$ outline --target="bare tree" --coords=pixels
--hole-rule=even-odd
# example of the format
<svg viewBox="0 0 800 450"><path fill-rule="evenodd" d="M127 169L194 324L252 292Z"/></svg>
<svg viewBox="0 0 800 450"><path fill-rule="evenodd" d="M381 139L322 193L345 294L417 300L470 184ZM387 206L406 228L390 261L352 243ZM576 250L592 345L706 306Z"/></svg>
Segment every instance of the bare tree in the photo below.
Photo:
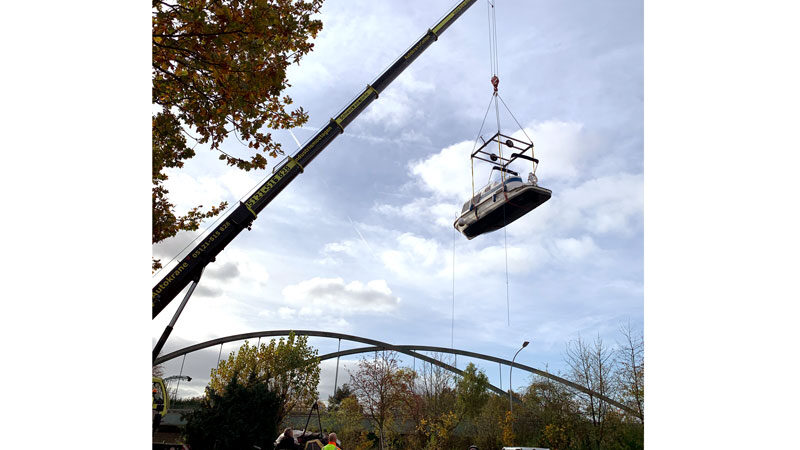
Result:
<svg viewBox="0 0 800 450"><path fill-rule="evenodd" d="M442 413L444 409L453 406L452 401L448 402L442 397L448 394L453 394L453 376L449 371L439 366L429 363L422 362L421 370L417 372L415 382L415 392L420 395L428 407L430 415L437 415ZM430 356L439 361L445 361L445 356L440 353L435 353Z"/></svg>
<svg viewBox="0 0 800 450"><path fill-rule="evenodd" d="M566 362L570 370L568 377L572 381L606 397L613 397L615 372L613 356L614 352L604 345L599 335L592 344L586 343L580 336L575 340L568 343L566 353ZM605 426L605 419L609 404L602 399L592 394L580 394L579 397L582 401L585 413L589 415L595 430L595 444L599 448L603 439Z"/></svg>
<svg viewBox="0 0 800 450"><path fill-rule="evenodd" d="M631 327L630 322L620 326L620 332L623 337L623 342L618 346L617 356L619 363L618 381L620 394L622 402L630 406L638 411L638 418L643 424L644 416L644 348L643 335L639 332L635 332Z"/></svg>
<svg viewBox="0 0 800 450"><path fill-rule="evenodd" d="M403 416L401 410L404 404L404 398L410 393L413 383L413 372L406 369L400 368L395 352L389 351L376 352L376 358L369 360L364 358L359 362L357 371L351 374L351 385L355 394L365 413L376 426L379 436L381 449L385 448L387 425L394 422L395 418Z"/></svg>

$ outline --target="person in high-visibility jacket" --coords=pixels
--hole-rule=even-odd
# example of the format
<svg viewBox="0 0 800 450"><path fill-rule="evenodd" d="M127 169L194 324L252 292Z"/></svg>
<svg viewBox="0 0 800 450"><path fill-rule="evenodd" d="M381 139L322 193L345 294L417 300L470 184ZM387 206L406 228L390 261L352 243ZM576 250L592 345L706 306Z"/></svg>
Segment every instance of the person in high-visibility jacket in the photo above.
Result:
<svg viewBox="0 0 800 450"><path fill-rule="evenodd" d="M341 450L341 448L337 446L336 441L337 443L337 435L333 432L329 434L328 439L329 443L325 446L324 445L323 450Z"/></svg>

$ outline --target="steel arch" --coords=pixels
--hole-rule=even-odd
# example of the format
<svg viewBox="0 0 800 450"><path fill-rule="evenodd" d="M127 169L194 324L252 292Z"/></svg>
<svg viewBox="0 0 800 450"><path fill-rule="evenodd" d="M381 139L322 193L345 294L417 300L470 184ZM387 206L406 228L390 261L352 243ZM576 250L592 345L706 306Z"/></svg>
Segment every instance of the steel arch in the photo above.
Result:
<svg viewBox="0 0 800 450"><path fill-rule="evenodd" d="M463 376L463 372L459 369L448 364L422 354L417 353L412 350L406 350L398 349L390 344L383 342L355 336L329 332L306 330L295 330L295 335L302 335L319 337L336 338L371 344L373 345L365 351L394 350L438 366L457 374ZM279 331L273 331L255 332L229 336L208 341L169 353L156 359L154 365L160 364L164 362L189 353L220 344L258 337L266 337L285 336L289 334L292 330L281 330ZM500 395L506 395L505 391L490 383L489 388ZM349 354L347 350L337 353L345 355ZM324 355L326 360L328 355Z"/></svg>
<svg viewBox="0 0 800 450"><path fill-rule="evenodd" d="M633 409L606 396L553 374L519 363L492 356L458 349L453 349L442 347L405 345L397 346L387 343L367 338L339 333L313 330L270 330L238 334L210 340L180 349L156 358L153 365L156 365L186 354L225 343L261 337L273 337L286 336L293 332L297 335L342 339L367 344L371 346L358 349L345 350L320 356L320 360L333 358L340 356L383 350L393 350L431 363L444 368L460 375L462 371L452 366L414 351L429 351L462 355L478 359L495 362L530 372L557 382L581 392L601 399L618 408L639 417L638 413ZM507 393L491 384L491 389L504 395Z"/></svg>

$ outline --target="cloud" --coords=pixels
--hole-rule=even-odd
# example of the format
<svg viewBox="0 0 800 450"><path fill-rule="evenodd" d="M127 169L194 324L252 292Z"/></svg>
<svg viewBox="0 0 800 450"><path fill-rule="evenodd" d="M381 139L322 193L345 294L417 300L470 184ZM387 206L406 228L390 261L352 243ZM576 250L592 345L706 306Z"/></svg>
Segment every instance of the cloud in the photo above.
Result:
<svg viewBox="0 0 800 450"><path fill-rule="evenodd" d="M171 237L153 245L152 250L153 258L160 259L165 268L161 270L160 275L164 275L168 272L166 270L167 264L172 258L179 259L176 255L183 251L200 233L196 231L182 231Z"/></svg>
<svg viewBox="0 0 800 450"><path fill-rule="evenodd" d="M427 224L434 223L438 226L443 227L448 229L453 226L455 218L454 214L459 211L461 205L456 202L438 202L434 201L430 198L422 197L400 206L396 206L387 204L378 204L373 207L374 210L386 216L405 221Z"/></svg>
<svg viewBox="0 0 800 450"><path fill-rule="evenodd" d="M205 297L218 297L222 295L222 290L219 288L211 287L204 285L198 284L194 292L194 295Z"/></svg>
<svg viewBox="0 0 800 450"><path fill-rule="evenodd" d="M182 214L192 208L201 204L207 209L218 204L224 200L230 199L228 190L220 183L218 178L211 176L204 176L194 177L185 172L178 169L166 169L165 171L169 178L163 184L169 192L168 197L175 206L176 213Z"/></svg>
<svg viewBox="0 0 800 450"><path fill-rule="evenodd" d="M562 260L573 261L577 261L582 260L591 255L599 251L599 249L592 238L589 236L584 235L579 239L571 238L556 239L554 242L554 254Z"/></svg>
<svg viewBox="0 0 800 450"><path fill-rule="evenodd" d="M210 266L207 272L207 277L212 279L219 280L223 280L235 278L239 276L240 272L235 262L230 261L220 265L214 265Z"/></svg>
<svg viewBox="0 0 800 450"><path fill-rule="evenodd" d="M282 306L274 310L264 309L257 314L262 317L279 320L275 323L293 323L322 324L333 327L340 332L345 332L352 329L352 324L343 318L334 316L338 311L326 310L317 306L304 306L296 308ZM315 329L315 326L310 327Z"/></svg>
<svg viewBox="0 0 800 450"><path fill-rule="evenodd" d="M356 257L360 254L358 247L362 246L363 241L345 240L345 241L329 243L324 246L323 251L324 254L329 254L342 253L348 256L352 257Z"/></svg>
<svg viewBox="0 0 800 450"><path fill-rule="evenodd" d="M422 81L415 78L412 71L407 71L402 74L381 94L379 102L375 102L364 114L363 119L367 122L383 125L384 129L391 130L399 129L412 120L419 120L425 117L425 111L417 107L421 97L430 95L434 89L434 84ZM406 139L413 136L407 134Z"/></svg>
<svg viewBox="0 0 800 450"><path fill-rule="evenodd" d="M474 142L463 141L444 148L438 153L422 160L412 162L409 166L410 173L421 188L436 198L462 202L469 198L471 194L472 179L469 156L474 146ZM480 175L476 176L476 189L482 186L477 180L485 177L489 170L482 170Z"/></svg>
<svg viewBox="0 0 800 450"><path fill-rule="evenodd" d="M410 175L421 189L431 194L438 199L447 199L462 203L471 196L473 181L477 191L487 183L491 166L487 163L477 161L471 166L469 156L476 146L474 141L462 141L445 148L439 152L421 160L413 161L409 166ZM550 120L527 127L524 133L520 130L511 136L525 141L529 135L534 141L536 157L542 162L537 172L541 180L556 179L579 179L581 170L595 154L593 142L585 132L582 124L555 120ZM511 167L521 173L527 173L531 168L525 161L517 161Z"/></svg>
<svg viewBox="0 0 800 450"><path fill-rule="evenodd" d="M386 267L399 276L409 278L415 278L418 271L428 272L433 271L438 272L443 266L444 255L439 249L439 244L436 240L419 237L411 233L402 233L396 240L396 246L382 251L380 255L381 260Z"/></svg>
<svg viewBox="0 0 800 450"><path fill-rule="evenodd" d="M292 306L291 310L284 310L285 315L299 309L301 313L314 316L316 310L324 313L351 314L367 312L387 312L396 308L400 302L400 298L394 295L385 280L372 280L365 284L359 281L353 281L345 285L343 278L324 278L317 277L292 285L286 286L282 291L283 297Z"/></svg>
<svg viewBox="0 0 800 450"><path fill-rule="evenodd" d="M537 174L541 180L555 179L571 179L580 178L581 170L587 165L589 160L596 156L596 145L585 132L583 123L569 122L557 120L549 120L526 127L525 132L519 131L513 134L513 137L527 141L526 134L534 141L534 152L541 165L537 170Z"/></svg>
<svg viewBox="0 0 800 450"><path fill-rule="evenodd" d="M255 250L227 249L217 257L217 261L207 266L208 277L210 282L222 287L228 292L244 294L260 291L262 287L266 285L271 276L261 261L265 253Z"/></svg>
<svg viewBox="0 0 800 450"><path fill-rule="evenodd" d="M554 190L552 198L533 212L523 217L508 227L508 232L516 238L530 236L532 230L564 236L571 233L588 234L597 236L614 234L628 235L642 229L643 209L643 174L621 173L588 180L573 187L567 187L560 190Z"/></svg>
<svg viewBox="0 0 800 450"><path fill-rule="evenodd" d="M626 235L641 229L643 178L641 174L618 174L586 179L582 170L594 156L592 148L593 142L580 123L551 120L530 125L525 132L537 142L537 157L548 161L547 179L561 179L551 200L507 227L509 242L508 248L490 234L484 239L472 241L458 250L455 270L458 278L497 275L505 271L506 253L510 273L525 273L548 264L573 264L585 261L603 262L603 252L596 237L613 234ZM422 192L411 201L400 205L377 204L372 209L384 216L404 221L392 227L399 230L408 229L408 224L420 225L425 234L431 234L431 225L451 229L454 214L471 192L471 174L469 157L475 143L463 140L421 160L412 161L409 165L410 184ZM406 231L376 244L384 266L410 283L431 283L433 279L452 276L452 259L450 245ZM476 189L482 187L489 170L476 165ZM432 234L441 236L435 229Z"/></svg>

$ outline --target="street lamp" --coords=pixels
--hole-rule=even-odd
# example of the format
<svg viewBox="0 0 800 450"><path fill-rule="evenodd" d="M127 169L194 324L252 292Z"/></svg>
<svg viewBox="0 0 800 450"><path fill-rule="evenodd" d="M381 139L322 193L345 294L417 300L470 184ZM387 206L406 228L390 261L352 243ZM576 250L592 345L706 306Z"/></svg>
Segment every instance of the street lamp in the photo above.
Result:
<svg viewBox="0 0 800 450"><path fill-rule="evenodd" d="M526 347L529 343L529 341L524 341L521 348L517 351L512 359L512 363L510 367L509 374L509 397L510 411L514 412L513 411L512 394L512 389L511 378L513 367L514 361L519 352Z"/></svg>

